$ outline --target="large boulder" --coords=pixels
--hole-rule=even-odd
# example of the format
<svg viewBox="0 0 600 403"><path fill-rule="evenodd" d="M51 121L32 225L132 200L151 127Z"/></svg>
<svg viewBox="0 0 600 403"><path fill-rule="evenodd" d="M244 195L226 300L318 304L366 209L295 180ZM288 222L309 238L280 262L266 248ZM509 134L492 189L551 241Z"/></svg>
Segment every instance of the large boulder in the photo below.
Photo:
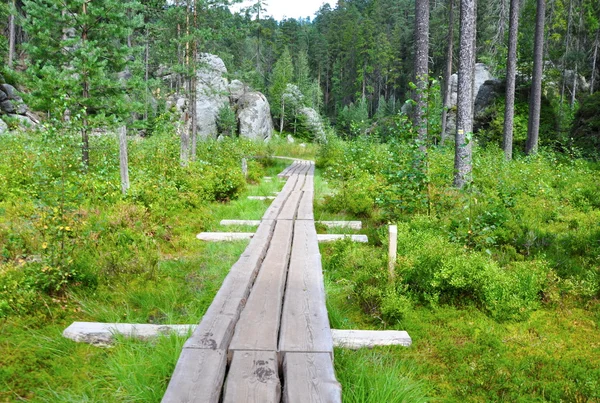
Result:
<svg viewBox="0 0 600 403"><path fill-rule="evenodd" d="M0 102L0 114L12 114L16 112L16 110L15 106L11 100L6 100L2 102Z"/></svg>
<svg viewBox="0 0 600 403"><path fill-rule="evenodd" d="M566 87L572 93L575 84L576 82L576 93L587 93L590 89L590 85L585 78L585 77L580 74L576 74L576 72L572 70L565 70L563 79Z"/></svg>
<svg viewBox="0 0 600 403"><path fill-rule="evenodd" d="M252 91L244 93L237 101L237 117L240 137L261 140L268 140L272 136L273 126L269 103L265 96L259 92Z"/></svg>
<svg viewBox="0 0 600 403"><path fill-rule="evenodd" d="M217 119L220 109L229 104L229 94L228 81L224 76L227 72L225 64L218 56L204 53L200 55L199 59L200 67L197 72L196 76L197 80L196 91L196 110L198 134L199 138L217 137Z"/></svg>
<svg viewBox="0 0 600 403"><path fill-rule="evenodd" d="M0 135L4 134L9 132L9 128L7 124L1 119L0 120Z"/></svg>
<svg viewBox="0 0 600 403"><path fill-rule="evenodd" d="M306 128L315 141L322 142L326 141L326 136L321 118L318 112L312 108L307 107L303 107L299 109L299 114L303 117Z"/></svg>
<svg viewBox="0 0 600 403"><path fill-rule="evenodd" d="M479 114L486 108L491 105L498 93L498 91L502 86L501 82L493 77L488 68L484 63L476 63L474 73L474 93L475 115ZM450 89L448 101L449 110L447 116L447 124L445 134L446 138L453 138L456 130L456 114L458 83L458 76L455 72L450 79Z"/></svg>
<svg viewBox="0 0 600 403"><path fill-rule="evenodd" d="M239 80L233 80L229 85L229 93L230 99L232 103L236 103L244 94L251 91L251 89L245 84Z"/></svg>

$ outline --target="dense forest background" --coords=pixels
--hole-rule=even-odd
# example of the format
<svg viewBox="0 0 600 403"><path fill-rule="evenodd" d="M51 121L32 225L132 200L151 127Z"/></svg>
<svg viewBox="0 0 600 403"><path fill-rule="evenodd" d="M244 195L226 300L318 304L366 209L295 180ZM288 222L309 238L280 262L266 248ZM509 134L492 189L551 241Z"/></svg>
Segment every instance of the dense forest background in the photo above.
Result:
<svg viewBox="0 0 600 403"><path fill-rule="evenodd" d="M396 114L408 98L414 98L410 84L415 81L415 1L363 0L339 1L336 5L324 4L312 19L287 19L280 22L265 16L265 2L260 0L240 13L232 14L228 6L231 1L167 1L150 0L119 2L108 0L90 3L82 0L56 1L15 0L1 5L0 23L7 34L0 43L0 55L5 61L9 52L8 38L15 37L14 52L10 52L8 63L18 71L25 71L35 98L32 108L51 112L50 95L70 84L58 67L67 63L91 72L88 110L93 111L103 105L105 115L111 112L127 114L133 109L144 116L156 113L156 105L172 92L186 92L186 82L198 66L196 54L206 52L216 54L225 61L231 79L238 78L269 96L274 118L280 113L278 98L288 82L294 82L303 94L302 102L317 109L339 128L342 135L351 136L366 132L389 135L389 126L384 119ZM574 112L581 101L597 88L600 5L594 0L549 0L546 5L543 55L544 61L544 88L541 142L568 144ZM442 88L446 88L442 79L449 60L452 72L457 72L460 16L457 1L435 1L430 3L429 58L429 76L443 82L431 81L429 96L431 106L429 128L439 138ZM485 63L495 77L504 78L506 71L510 5L508 0L482 0L477 3L476 61ZM517 83L517 130L527 115L526 101L533 68L535 16L539 0L524 0L520 6L516 65ZM103 103L99 98L119 95L118 86L127 93L127 101ZM88 48L77 44L77 51L63 51L83 39L89 43ZM125 85L116 78L118 72L127 79ZM522 140L523 134L515 133L515 140ZM177 72L177 80L168 73Z"/></svg>

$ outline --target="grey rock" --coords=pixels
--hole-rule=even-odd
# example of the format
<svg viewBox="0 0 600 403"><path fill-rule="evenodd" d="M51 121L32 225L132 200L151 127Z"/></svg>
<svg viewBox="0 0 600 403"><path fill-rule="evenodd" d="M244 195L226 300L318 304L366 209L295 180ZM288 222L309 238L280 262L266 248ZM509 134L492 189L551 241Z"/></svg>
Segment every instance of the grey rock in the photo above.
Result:
<svg viewBox="0 0 600 403"><path fill-rule="evenodd" d="M317 111L312 108L307 107L303 107L299 109L299 114L305 118L305 123L309 132L312 134L315 141L321 142L325 141L326 137L321 118Z"/></svg>
<svg viewBox="0 0 600 403"><path fill-rule="evenodd" d="M118 73L117 74L118 80L121 81L126 81L132 78L132 73L130 69L128 68L125 69L125 70Z"/></svg>
<svg viewBox="0 0 600 403"><path fill-rule="evenodd" d="M20 99L20 98L16 89L16 88L9 84L2 84L2 88L3 92L7 95L9 99L13 100L14 99Z"/></svg>
<svg viewBox="0 0 600 403"><path fill-rule="evenodd" d="M12 101L8 100L4 100L6 101L0 102L0 111L1 113L12 114L16 112L16 109Z"/></svg>
<svg viewBox="0 0 600 403"><path fill-rule="evenodd" d="M261 140L268 140L272 136L273 128L273 124L270 110L270 106L265 96L259 92L247 92L237 101L237 117L239 125L239 136L247 138Z"/></svg>
<svg viewBox="0 0 600 403"><path fill-rule="evenodd" d="M287 136L287 141L289 144L293 144L295 142L294 138L290 135Z"/></svg>
<svg viewBox="0 0 600 403"><path fill-rule="evenodd" d="M237 102L245 93L250 92L250 88L245 84L239 80L234 80L229 84L229 88L230 98L233 103Z"/></svg>
<svg viewBox="0 0 600 403"><path fill-rule="evenodd" d="M0 135L4 134L9 132L9 130L8 126L4 121L0 119Z"/></svg>
<svg viewBox="0 0 600 403"><path fill-rule="evenodd" d="M199 56L199 62L201 66L197 71L196 100L197 131L200 138L216 137L217 133L217 119L219 111L222 107L229 104L229 96L228 81L224 76L227 72L224 62L218 56L204 53Z"/></svg>
<svg viewBox="0 0 600 403"><path fill-rule="evenodd" d="M502 92L503 86L502 82L497 79L493 79L485 82L481 85L477 94L475 101L474 107L474 111L475 115L479 114L489 106L491 105L496 98Z"/></svg>
<svg viewBox="0 0 600 403"><path fill-rule="evenodd" d="M28 107L24 102L20 101L16 101L15 104L16 113L20 115L24 115L28 112L29 108Z"/></svg>
<svg viewBox="0 0 600 403"><path fill-rule="evenodd" d="M32 119L27 116L20 115L14 114L9 114L8 117L14 119L18 121L20 127L26 129L32 128L36 126L36 124Z"/></svg>
<svg viewBox="0 0 600 403"><path fill-rule="evenodd" d="M8 100L8 97L6 93L0 88L0 102L4 102L4 101Z"/></svg>

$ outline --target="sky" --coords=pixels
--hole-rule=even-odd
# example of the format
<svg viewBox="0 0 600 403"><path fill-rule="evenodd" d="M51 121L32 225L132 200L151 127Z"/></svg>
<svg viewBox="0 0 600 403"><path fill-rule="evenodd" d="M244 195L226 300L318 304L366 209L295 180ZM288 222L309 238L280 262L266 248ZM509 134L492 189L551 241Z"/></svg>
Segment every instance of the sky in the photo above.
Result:
<svg viewBox="0 0 600 403"><path fill-rule="evenodd" d="M266 14L272 16L277 20L282 20L285 18L294 18L296 19L300 17L314 19L314 15L323 3L328 3L335 7L336 1L334 0L266 0L267 6L267 10ZM256 0L245 0L240 7L251 5L256 3ZM240 5L237 5L233 10L239 10Z"/></svg>

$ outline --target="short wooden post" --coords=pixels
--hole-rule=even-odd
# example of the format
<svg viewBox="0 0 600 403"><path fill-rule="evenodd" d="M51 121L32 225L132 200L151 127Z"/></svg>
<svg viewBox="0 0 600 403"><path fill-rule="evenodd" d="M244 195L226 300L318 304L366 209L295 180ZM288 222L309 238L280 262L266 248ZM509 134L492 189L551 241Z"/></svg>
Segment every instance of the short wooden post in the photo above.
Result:
<svg viewBox="0 0 600 403"><path fill-rule="evenodd" d="M396 225L389 225L389 254L388 267L390 279L395 279L395 266L397 258L397 234L398 234Z"/></svg>
<svg viewBox="0 0 600 403"><path fill-rule="evenodd" d="M126 127L122 126L119 130L119 141L120 163L121 187L123 195L127 195L126 194L130 186L128 171L128 161L127 148Z"/></svg>
<svg viewBox="0 0 600 403"><path fill-rule="evenodd" d="M248 167L247 160L246 158L242 158L242 174L243 174L246 179L248 175Z"/></svg>

